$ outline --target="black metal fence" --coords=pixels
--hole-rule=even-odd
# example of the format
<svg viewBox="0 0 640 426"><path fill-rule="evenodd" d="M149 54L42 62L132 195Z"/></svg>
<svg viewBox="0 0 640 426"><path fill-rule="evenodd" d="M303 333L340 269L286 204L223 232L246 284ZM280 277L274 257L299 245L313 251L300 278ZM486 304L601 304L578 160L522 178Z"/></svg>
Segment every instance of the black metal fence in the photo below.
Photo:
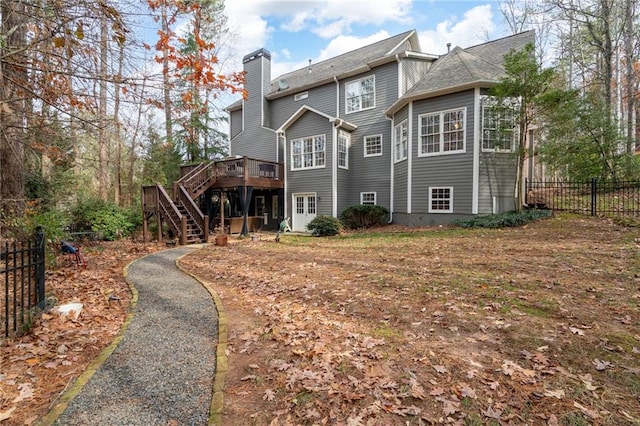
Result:
<svg viewBox="0 0 640 426"><path fill-rule="evenodd" d="M551 209L555 211L564 211L585 214L593 216L621 216L640 217L640 180L632 181L604 182L593 179L588 181L525 181L526 191L525 201L528 206Z"/></svg>
<svg viewBox="0 0 640 426"><path fill-rule="evenodd" d="M45 300L45 252L44 235L42 231L38 230L33 238L25 242L12 241L0 244L0 288L2 292L0 299L0 330L5 338L28 327L33 319L34 308L38 307L43 308Z"/></svg>

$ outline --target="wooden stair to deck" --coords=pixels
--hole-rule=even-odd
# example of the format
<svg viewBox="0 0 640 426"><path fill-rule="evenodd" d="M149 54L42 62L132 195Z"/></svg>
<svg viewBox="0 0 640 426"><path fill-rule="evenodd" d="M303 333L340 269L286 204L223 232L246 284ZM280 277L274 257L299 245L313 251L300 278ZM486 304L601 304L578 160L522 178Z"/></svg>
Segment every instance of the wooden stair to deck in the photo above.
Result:
<svg viewBox="0 0 640 426"><path fill-rule="evenodd" d="M248 185L262 188L275 189L284 187L284 169L282 163L251 159L247 157L239 157L216 161L210 161L194 165L181 166L181 177L173 186L172 197L160 184L142 187L142 203L144 219L143 232L146 236L147 222L151 216L156 215L158 221L166 223L177 237L180 244L188 244L202 242L207 242L209 233L209 218L201 212L195 201L210 188L215 186L221 189ZM159 232L158 239L163 238Z"/></svg>

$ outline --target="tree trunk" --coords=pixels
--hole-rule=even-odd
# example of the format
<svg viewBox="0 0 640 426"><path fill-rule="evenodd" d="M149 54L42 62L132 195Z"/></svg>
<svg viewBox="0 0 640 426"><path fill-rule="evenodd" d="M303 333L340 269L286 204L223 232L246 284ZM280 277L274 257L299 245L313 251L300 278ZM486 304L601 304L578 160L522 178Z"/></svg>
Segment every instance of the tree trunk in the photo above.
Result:
<svg viewBox="0 0 640 426"><path fill-rule="evenodd" d="M124 58L124 44L120 44L118 63L118 74L116 77L114 87L114 118L116 150L115 159L116 169L115 167L116 178L116 182L114 196L114 200L116 204L121 205L122 187L122 145L121 124L119 120L120 98L120 82L122 77L122 73Z"/></svg>
<svg viewBox="0 0 640 426"><path fill-rule="evenodd" d="M167 143L171 146L174 144L172 128L171 99L170 95L171 93L171 81L169 73L169 53L167 47L163 46L162 53L163 51L163 58L162 62L163 70L164 97L165 126ZM169 33L169 28L167 12L167 7L165 4L162 9L161 19L162 23L162 30L167 36Z"/></svg>
<svg viewBox="0 0 640 426"><path fill-rule="evenodd" d="M108 140L107 121L106 117L107 113L107 80L108 66L107 62L108 58L107 54L108 44L108 30L106 18L102 16L101 21L100 52L100 71L99 94L98 117L99 128L98 129L98 175L99 197L104 201L108 200L109 181L108 162Z"/></svg>
<svg viewBox="0 0 640 426"><path fill-rule="evenodd" d="M26 46L25 25L24 21L26 13L24 2L18 1L0 1L1 24L0 31L0 56L1 60L0 65L0 214L21 215L24 209L24 137L25 101L27 97L23 88L27 85L27 74L26 69L27 59L23 50Z"/></svg>

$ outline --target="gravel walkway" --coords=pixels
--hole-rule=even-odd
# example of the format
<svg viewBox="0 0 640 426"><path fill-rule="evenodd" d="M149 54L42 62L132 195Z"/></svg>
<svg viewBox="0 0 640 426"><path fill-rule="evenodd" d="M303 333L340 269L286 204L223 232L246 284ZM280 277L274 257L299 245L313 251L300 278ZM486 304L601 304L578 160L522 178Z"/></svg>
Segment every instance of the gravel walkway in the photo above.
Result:
<svg viewBox="0 0 640 426"><path fill-rule="evenodd" d="M147 256L131 264L128 269L129 280L137 290L139 299L131 322L128 326L121 342L71 402L55 424L67 425L207 425L211 405L216 358L217 311L209 293L195 280L177 269L175 259L191 251L191 247L181 247Z"/></svg>

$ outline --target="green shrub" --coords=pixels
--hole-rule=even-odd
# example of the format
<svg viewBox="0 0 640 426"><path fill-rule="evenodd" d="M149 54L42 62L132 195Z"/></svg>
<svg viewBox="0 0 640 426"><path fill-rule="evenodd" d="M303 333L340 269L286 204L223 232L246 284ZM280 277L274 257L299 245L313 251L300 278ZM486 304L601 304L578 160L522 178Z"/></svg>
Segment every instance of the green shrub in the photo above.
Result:
<svg viewBox="0 0 640 426"><path fill-rule="evenodd" d="M70 224L70 218L68 214L59 210L53 209L38 213L30 219L30 233L34 234L36 230L36 227L40 226L45 234L45 238L52 241L57 241L63 238L64 234L64 229Z"/></svg>
<svg viewBox="0 0 640 426"><path fill-rule="evenodd" d="M137 224L132 214L132 210L123 208L113 203L103 201L99 199L89 199L80 201L72 213L74 227L80 231L86 231L90 230L96 233L103 239L112 241L131 234L135 228Z"/></svg>
<svg viewBox="0 0 640 426"><path fill-rule="evenodd" d="M514 211L500 214L481 216L468 219L459 219L452 222L451 224L465 228L496 228L520 226L530 222L545 218L552 217L552 210L536 209L531 209L518 212Z"/></svg>
<svg viewBox="0 0 640 426"><path fill-rule="evenodd" d="M342 226L341 222L337 218L330 216L316 216L307 226L308 230L312 231L312 235L319 236L333 236L339 234L341 230Z"/></svg>
<svg viewBox="0 0 640 426"><path fill-rule="evenodd" d="M341 213L341 219L345 226L352 229L367 228L375 226L383 225L386 223L388 216L388 210L383 207L375 205L355 205L349 207Z"/></svg>

